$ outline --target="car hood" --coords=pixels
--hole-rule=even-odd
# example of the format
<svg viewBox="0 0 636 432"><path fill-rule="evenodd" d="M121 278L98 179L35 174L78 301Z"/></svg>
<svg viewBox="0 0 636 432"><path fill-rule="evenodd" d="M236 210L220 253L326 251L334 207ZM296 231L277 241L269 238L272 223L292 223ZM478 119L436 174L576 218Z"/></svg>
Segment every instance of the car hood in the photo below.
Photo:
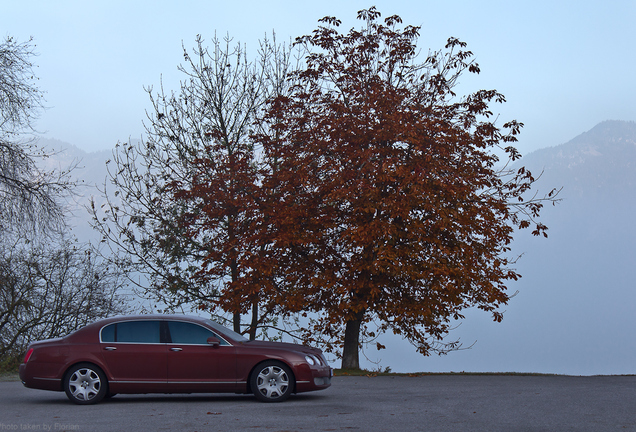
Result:
<svg viewBox="0 0 636 432"><path fill-rule="evenodd" d="M308 346L298 344L281 342L265 341L259 341L256 340L252 341L243 342L244 347L245 346L257 348L268 348L288 350L292 350L305 353L317 354L321 354L322 352L320 349Z"/></svg>

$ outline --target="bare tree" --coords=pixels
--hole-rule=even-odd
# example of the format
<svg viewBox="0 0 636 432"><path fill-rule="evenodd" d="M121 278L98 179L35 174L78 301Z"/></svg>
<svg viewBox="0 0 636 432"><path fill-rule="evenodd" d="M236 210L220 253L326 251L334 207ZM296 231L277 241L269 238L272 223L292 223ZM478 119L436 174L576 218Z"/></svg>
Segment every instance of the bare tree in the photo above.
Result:
<svg viewBox="0 0 636 432"><path fill-rule="evenodd" d="M38 167L37 160L48 156L46 152L35 145L33 135L34 123L43 107L43 94L36 84L37 79L33 71L34 66L31 60L36 54L31 40L21 43L8 36L0 45L0 234L12 228L24 232L36 230L44 231L61 226L63 221L62 208L58 202L58 198L71 190L74 185L69 178L70 169L66 170L46 172Z"/></svg>
<svg viewBox="0 0 636 432"><path fill-rule="evenodd" d="M42 107L42 91L35 85L36 79L33 72L33 64L30 59L36 55L31 40L20 44L11 37L7 37L0 45L0 111L2 115L0 122L0 129L5 133L17 134L26 130L33 131L33 120L37 118L39 111Z"/></svg>
<svg viewBox="0 0 636 432"><path fill-rule="evenodd" d="M123 285L121 276L99 258L89 245L76 245L64 236L63 231L66 226L61 199L72 192L76 184L69 177L72 168L56 171L46 171L40 167L39 161L52 155L37 145L34 123L43 107L43 93L37 86L31 59L35 54L32 40L20 43L9 37L0 43L0 366L11 366L21 354L27 343L33 340L61 336L97 318L125 311L123 300L115 294Z"/></svg>
<svg viewBox="0 0 636 432"><path fill-rule="evenodd" d="M195 47L191 52L184 48L184 64L178 67L185 77L178 91L166 92L162 85L157 93L152 87L147 89L153 108L147 115L145 142L138 144L128 143L119 145L110 164L110 185L106 185L104 194L108 202L100 208L94 208L94 224L112 250L118 266L128 271L143 296L160 302L170 309L189 307L216 310L219 293L235 280L242 271L232 255L215 255L212 249L225 239L236 238L235 223L242 210L236 206L230 211L228 202L238 197L229 193L226 202L206 203L202 200L183 200L175 194L176 185L187 185L192 183L203 159L214 161L206 170L207 179L199 179L202 183L225 176L222 187L243 193L257 182L258 151L251 143L255 118L262 112L266 100L274 94L280 94L287 84L286 77L292 63L290 47L267 40L262 41L256 60L249 60L244 46L234 43L231 38L214 38L209 49L201 37L197 37ZM227 210L216 222L195 233L184 228L179 220L199 212L204 205L217 205ZM241 306L225 309L231 313L235 331L240 329ZM252 305L252 338L259 312L256 300ZM204 261L210 262L215 270L205 275L200 273ZM233 161L239 154L241 159L240 170Z"/></svg>
<svg viewBox="0 0 636 432"><path fill-rule="evenodd" d="M13 244L0 245L0 362L5 363L17 360L30 341L62 336L99 318L122 313L127 310L125 298L117 294L125 280L104 262L90 246L76 244L62 237L61 242L52 245L48 242L34 247L25 247L21 240L15 240Z"/></svg>

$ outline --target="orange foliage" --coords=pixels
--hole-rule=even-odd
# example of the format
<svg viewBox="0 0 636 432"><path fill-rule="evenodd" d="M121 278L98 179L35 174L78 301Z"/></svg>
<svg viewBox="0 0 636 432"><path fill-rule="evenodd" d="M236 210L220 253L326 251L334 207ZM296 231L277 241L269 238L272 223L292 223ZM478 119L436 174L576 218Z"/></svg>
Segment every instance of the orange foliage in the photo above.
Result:
<svg viewBox="0 0 636 432"><path fill-rule="evenodd" d="M272 251L270 264L286 275L278 288L288 309L320 311L322 319L313 330L339 338L344 325L344 368L356 367L360 327L372 320L380 321L380 328L404 335L426 355L447 332L450 320L461 318L462 309L474 306L493 313L495 321L502 320L497 308L508 301L505 281L518 279L506 256L515 225L526 227L530 205L538 213L541 202L525 202L521 196L535 180L525 170L507 178L494 168L498 160L491 150L514 142L523 124L513 121L499 128L490 119L489 104L506 100L499 92L482 90L460 99L452 91L461 73L480 71L465 43L450 38L444 50L432 53L419 64L416 45L419 27L396 28L402 19L394 15L379 23L379 14L374 8L358 13L366 26L343 35L337 31L338 19L327 17L313 33L296 41L309 49L306 66L292 77L296 84L290 93L273 101L267 118L272 132L258 137L272 166L262 184L269 195L267 213ZM514 159L517 150L508 145L507 153Z"/></svg>
<svg viewBox="0 0 636 432"><path fill-rule="evenodd" d="M523 125L513 120L499 128L491 118L490 104L506 101L496 90L481 90L459 99L453 90L461 73L480 73L464 42L451 38L445 48L420 59L416 45L419 27L397 28L402 19L394 15L381 22L379 13L373 8L358 13L364 28L343 34L338 31L339 20L325 17L316 31L296 41L307 48L306 67L289 75L290 91L271 100L266 117L260 119L259 130L267 131L252 138L263 148L263 163L255 173L249 151L219 160L202 157L192 187L177 187L177 196L208 203L184 223L197 233L218 233L219 224L228 223L222 237L210 236L209 259L200 274L207 277L222 277L228 266L211 264L232 262L238 273L219 301L229 310L242 311L257 298L262 308L276 313L317 312L321 318L307 333L308 337L334 338L344 346L343 368L358 367L358 346L366 324L374 320L382 331L391 330L408 338L422 354L457 348L457 343L441 344L452 320L461 319L464 308L475 306L492 313L497 322L503 318L497 308L507 303L506 282L519 278L506 255L515 228L529 227L543 205L541 200L523 200L535 179L526 169L515 172L497 170L495 148L505 150L512 161L520 156L512 146ZM537 223L534 234L544 234L546 227Z"/></svg>

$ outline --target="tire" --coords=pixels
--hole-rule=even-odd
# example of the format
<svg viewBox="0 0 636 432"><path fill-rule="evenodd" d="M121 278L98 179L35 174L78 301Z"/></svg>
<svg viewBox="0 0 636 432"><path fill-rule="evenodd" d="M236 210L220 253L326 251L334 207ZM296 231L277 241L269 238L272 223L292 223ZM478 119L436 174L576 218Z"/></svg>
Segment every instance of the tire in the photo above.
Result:
<svg viewBox="0 0 636 432"><path fill-rule="evenodd" d="M108 383L105 375L99 367L89 363L82 363L76 365L69 369L65 375L63 384L65 392L70 401L76 404L83 405L95 404L102 400L108 393Z"/></svg>
<svg viewBox="0 0 636 432"><path fill-rule="evenodd" d="M287 399L294 390L295 380L290 368L281 362L280 361L266 361L257 365L253 371L250 378L250 387L256 398L263 402L281 402Z"/></svg>

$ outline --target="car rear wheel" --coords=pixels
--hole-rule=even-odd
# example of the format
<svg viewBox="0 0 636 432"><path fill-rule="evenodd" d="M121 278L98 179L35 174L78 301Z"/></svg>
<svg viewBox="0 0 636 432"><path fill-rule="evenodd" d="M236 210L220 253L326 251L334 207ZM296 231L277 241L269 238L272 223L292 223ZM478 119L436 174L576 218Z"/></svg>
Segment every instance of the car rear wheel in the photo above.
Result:
<svg viewBox="0 0 636 432"><path fill-rule="evenodd" d="M251 389L258 400L265 402L281 402L287 399L293 391L294 387L294 377L289 367L282 363L277 361L267 361L258 365L252 373L250 381Z"/></svg>
<svg viewBox="0 0 636 432"><path fill-rule="evenodd" d="M88 363L84 363L73 366L66 374L64 380L64 389L69 400L77 404L83 405L94 404L102 400L108 392L108 384L105 376L101 369L94 365Z"/></svg>

